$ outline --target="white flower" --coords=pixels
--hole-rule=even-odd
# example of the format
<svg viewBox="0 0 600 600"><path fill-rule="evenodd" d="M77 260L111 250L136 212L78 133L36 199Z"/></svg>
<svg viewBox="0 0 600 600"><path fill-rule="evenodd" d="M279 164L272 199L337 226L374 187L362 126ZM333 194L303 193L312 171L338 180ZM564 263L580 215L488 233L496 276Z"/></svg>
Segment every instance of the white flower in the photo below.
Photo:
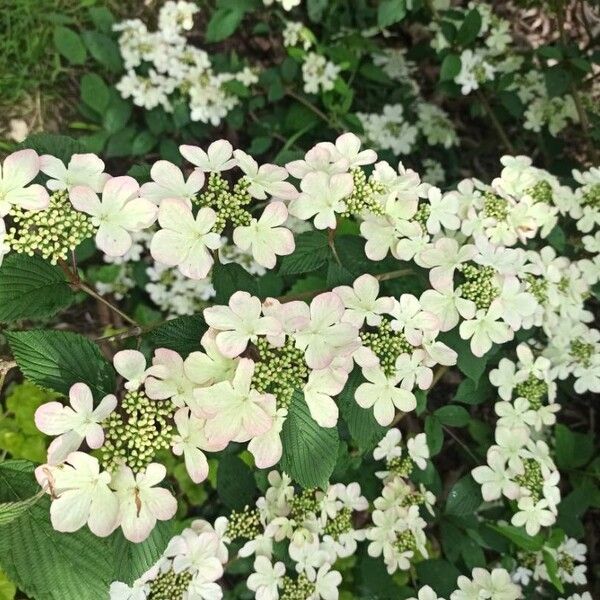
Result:
<svg viewBox="0 0 600 600"><path fill-rule="evenodd" d="M338 588L342 581L342 575L337 571L332 571L330 564L324 564L319 568L314 582L315 588L315 598L325 600L337 600L339 596Z"/></svg>
<svg viewBox="0 0 600 600"><path fill-rule="evenodd" d="M298 330L294 336L296 347L304 351L307 364L311 369L324 369L328 367L336 356L346 356L352 353L358 346L358 329L349 323L340 322L344 311L344 306L339 296L333 292L326 292L315 297L310 304L310 318L299 325Z"/></svg>
<svg viewBox="0 0 600 600"><path fill-rule="evenodd" d="M342 300L346 309L342 318L344 322L348 322L359 328L363 325L366 319L367 324L371 326L376 326L380 324L382 319L381 314L388 313L393 309L394 303L393 298L389 297L378 298L379 292L379 283L377 279L369 274L364 274L356 279L352 286L341 286L337 287L333 290Z"/></svg>
<svg viewBox="0 0 600 600"><path fill-rule="evenodd" d="M543 499L536 502L531 496L523 496L518 503L519 512L515 513L511 519L511 523L518 527L524 526L528 535L533 536L537 534L541 527L547 527L553 524L556 519L555 515L548 509L549 505L547 500Z"/></svg>
<svg viewBox="0 0 600 600"><path fill-rule="evenodd" d="M331 175L348 171L348 161L344 158L339 158L335 159L333 154L321 143L308 150L304 158L287 163L286 168L290 174L298 179L302 179L311 172L322 172Z"/></svg>
<svg viewBox="0 0 600 600"><path fill-rule="evenodd" d="M274 268L277 256L290 255L294 250L295 245L293 234L289 229L282 227L288 216L288 212L283 202L273 202L268 204L258 220L253 218L249 225L236 227L233 233L233 239L235 244L244 251L250 250L254 259L261 265L270 269Z"/></svg>
<svg viewBox="0 0 600 600"><path fill-rule="evenodd" d="M259 167L257 163L251 156L240 150L235 150L234 153L238 165L245 174L246 179L250 182L248 193L254 198L262 200L266 199L268 195L283 199L291 200L297 196L297 191L291 183L286 181L288 174L285 168L270 164L264 164Z"/></svg>
<svg viewBox="0 0 600 600"><path fill-rule="evenodd" d="M440 331L448 331L454 328L458 324L460 315L465 319L471 319L475 316L476 310L475 302L461 297L459 289L455 290L451 281L444 283L436 283L436 289L429 289L424 291L419 300L424 310L437 316L439 321Z"/></svg>
<svg viewBox="0 0 600 600"><path fill-rule="evenodd" d="M439 233L442 227L449 230L456 230L460 228L460 220L457 215L459 205L458 198L452 194L446 194L442 196L441 190L433 186L428 189L428 197L430 208L429 215L426 221L426 226L429 233L434 234Z"/></svg>
<svg viewBox="0 0 600 600"><path fill-rule="evenodd" d="M308 220L314 217L314 224L317 229L336 228L336 213L344 212L347 208L344 199L351 195L354 185L352 175L348 173L343 173L331 175L321 172L311 172L302 179L300 186L302 191L298 197L291 202L289 208L290 214L304 220Z"/></svg>
<svg viewBox="0 0 600 600"><path fill-rule="evenodd" d="M170 398L174 405L180 407L191 404L193 397L193 382L188 376L185 362L177 352L164 348L158 348L154 354L152 366L146 370L145 390L148 397L154 400L162 400Z"/></svg>
<svg viewBox="0 0 600 600"><path fill-rule="evenodd" d="M434 590L429 586L425 586L419 589L418 598L412 597L407 600L445 600L437 595Z"/></svg>
<svg viewBox="0 0 600 600"><path fill-rule="evenodd" d="M154 259L170 266L177 266L182 274L193 279L201 279L207 276L213 264L213 259L209 251L219 248L222 244L220 234L211 231L216 221L216 214L210 207L204 207L199 210L195 219L189 206L182 200L168 198L162 201L158 214L158 220L162 229L155 233L152 239L150 249Z"/></svg>
<svg viewBox="0 0 600 600"><path fill-rule="evenodd" d="M14 152L6 157L0 168L0 218L7 215L12 205L28 210L41 210L47 207L49 202L49 195L45 188L38 184L27 185L38 175L40 167L40 158L34 150L27 149Z"/></svg>
<svg viewBox="0 0 600 600"><path fill-rule="evenodd" d="M264 433L269 430L272 424L273 406L276 398L270 394L261 394L250 386L255 366L252 360L244 358L239 361L234 378L232 382L226 381L217 383L207 388L196 388L195 395L202 405L208 409L214 416L208 420L205 426L205 433L210 440L216 444L227 443L232 440L239 442L247 441Z"/></svg>
<svg viewBox="0 0 600 600"><path fill-rule="evenodd" d="M438 290L452 287L454 272L461 264L470 260L476 255L476 248L471 244L460 245L454 238L442 237L419 253L418 257L421 265L430 269L429 278L433 287Z"/></svg>
<svg viewBox="0 0 600 600"><path fill-rule="evenodd" d="M140 189L140 194L158 205L164 200L168 198L179 199L185 201L190 207L192 201L203 187L205 179L204 173L199 169L195 169L186 181L182 172L177 166L165 160L160 160L153 164L150 173L153 181L143 184Z"/></svg>
<svg viewBox="0 0 600 600"><path fill-rule="evenodd" d="M144 356L141 352L134 350L124 350L116 353L113 358L113 364L117 372L127 380L124 385L127 390L132 391L137 390L143 384L146 377L146 360Z"/></svg>
<svg viewBox="0 0 600 600"><path fill-rule="evenodd" d="M206 152L199 147L187 145L181 145L179 148L181 155L201 170L207 172L219 172L231 169L238 163L233 157L233 148L228 140L218 140L211 143Z"/></svg>
<svg viewBox="0 0 600 600"><path fill-rule="evenodd" d="M425 433L421 433L407 440L407 447L408 453L413 462L423 471L426 467L426 462L430 455L429 448L427 442L427 437Z"/></svg>
<svg viewBox="0 0 600 600"><path fill-rule="evenodd" d="M519 492L519 486L515 482L511 481L511 474L506 468L506 458L497 449L491 448L488 450L487 459L488 465L476 467L472 471L472 475L476 482L482 485L482 495L484 500L489 502L500 498L502 494L511 499L515 499Z"/></svg>
<svg viewBox="0 0 600 600"><path fill-rule="evenodd" d="M325 149L330 153L333 163L342 160L346 161L347 168L350 169L360 166L374 163L377 159L377 155L374 150L369 149L361 151L360 148L361 143L359 137L352 133L344 133L337 138L334 144L330 142L320 142L316 147Z"/></svg>
<svg viewBox="0 0 600 600"><path fill-rule="evenodd" d="M461 71L455 76L454 81L461 86L461 91L463 95L467 95L472 91L478 89L483 82L494 79L494 69L491 64L487 62L481 52L475 53L470 49L465 49L460 56L461 67Z"/></svg>
<svg viewBox="0 0 600 600"><path fill-rule="evenodd" d="M268 430L249 441L248 450L254 457L256 466L261 469L270 467L278 463L281 458L283 451L283 447L280 435L288 412L286 408L281 408L277 409L276 403L271 402L267 402L264 406L272 420L272 425Z"/></svg>
<svg viewBox="0 0 600 600"><path fill-rule="evenodd" d="M150 463L144 470L134 475L130 467L121 465L112 477L111 486L115 491L119 500L119 519L124 536L130 541L140 543L146 539L154 527L157 520L169 520L175 515L177 508L177 501L167 489L160 487L155 487L166 477L166 469L162 464Z"/></svg>
<svg viewBox="0 0 600 600"><path fill-rule="evenodd" d="M471 339L470 346L474 355L480 357L490 350L492 343L503 343L510 340L514 337L514 333L505 323L498 321L501 317L501 308L497 305L492 304L487 311L483 309L478 310L473 320L468 321L464 321L460 324L459 331L461 338L466 339Z"/></svg>
<svg viewBox="0 0 600 600"><path fill-rule="evenodd" d="M223 575L223 567L218 557L220 540L217 534L211 531L198 532L191 528L187 528L179 535L172 538L164 552L165 557L172 559L172 568L175 573L190 573L194 576L198 575L206 582L216 581Z"/></svg>
<svg viewBox="0 0 600 600"><path fill-rule="evenodd" d="M53 499L50 509L51 522L55 530L63 532L74 532L86 524L95 535L102 537L110 535L119 524L119 501L108 485L111 479L110 473L100 471L100 467L97 459L83 452L73 452L67 458L65 463L59 466L42 465L35 470L36 477L41 486L52 494Z"/></svg>
<svg viewBox="0 0 600 600"><path fill-rule="evenodd" d="M270 336L280 335L282 327L280 322L272 316L261 316L262 308L260 300L244 291L236 291L229 300L229 306L215 306L205 309L204 316L206 323L218 331L215 339L218 348L225 356L233 358L241 354L246 348L249 342L254 342L259 335Z"/></svg>
<svg viewBox="0 0 600 600"><path fill-rule="evenodd" d="M38 429L47 435L58 436L50 445L48 449L48 461L51 465L63 462L67 456L78 449L84 439L90 448L95 449L101 447L104 441L104 434L101 424L112 412L118 403L114 395L106 395L94 410L91 389L85 383L75 383L69 390L70 407L57 402L51 402L43 404L35 412L35 422Z"/></svg>
<svg viewBox="0 0 600 600"><path fill-rule="evenodd" d="M373 408L375 418L380 425L385 426L389 425L393 420L396 408L407 413L416 407L416 398L411 392L396 386L400 380L396 377L389 379L380 368L363 369L363 374L368 381L362 384L356 389L355 398L358 404L363 408Z"/></svg>
<svg viewBox="0 0 600 600"><path fill-rule="evenodd" d="M86 186L98 193L102 191L105 184L110 178L108 174L103 172L105 164L99 157L90 153L85 154L73 154L67 167L60 159L50 155L41 155L40 160L40 170L51 178L46 183L47 188L52 191L63 190L70 190L77 185Z"/></svg>
<svg viewBox="0 0 600 600"><path fill-rule="evenodd" d="M92 224L98 228L95 239L98 247L108 256L122 256L131 248L133 241L130 233L140 231L147 228L155 222L157 214L157 207L147 199L139 197L139 185L133 178L126 176L111 178L102 189L102 201L90 187L84 186L74 186L70 193L71 202L75 208L92 216Z"/></svg>
<svg viewBox="0 0 600 600"><path fill-rule="evenodd" d="M138 581L134 582L131 587L123 582L114 581L116 582L111 583L109 591L109 600L146 600L150 591L150 587L147 583Z"/></svg>
<svg viewBox="0 0 600 600"><path fill-rule="evenodd" d="M378 444L373 453L374 459L378 461L383 460L389 461L394 458L400 457L402 454L402 448L400 444L402 437L401 430L394 428L388 430L385 436Z"/></svg>
<svg viewBox="0 0 600 600"><path fill-rule="evenodd" d="M249 589L255 592L256 600L278 600L279 596L279 588L283 587L283 578L285 574L285 564L277 561L274 565L266 556L257 556L254 562L254 572L247 578L247 585Z"/></svg>

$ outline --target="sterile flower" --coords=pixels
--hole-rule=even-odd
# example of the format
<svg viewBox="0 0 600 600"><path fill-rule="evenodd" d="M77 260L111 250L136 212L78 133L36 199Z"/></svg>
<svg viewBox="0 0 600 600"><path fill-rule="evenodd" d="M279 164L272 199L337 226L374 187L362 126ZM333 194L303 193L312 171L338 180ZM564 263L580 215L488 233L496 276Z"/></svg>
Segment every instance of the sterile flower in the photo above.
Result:
<svg viewBox="0 0 600 600"><path fill-rule="evenodd" d="M473 320L464 321L460 324L459 331L461 338L466 339L471 339L470 346L474 355L479 357L484 355L491 347L493 343L503 343L509 341L514 337L514 333L506 323L497 320L501 318L501 309L499 305L492 305L487 311L483 309L478 310Z"/></svg>
<svg viewBox="0 0 600 600"><path fill-rule="evenodd" d="M374 150L368 149L360 151L361 142L358 136L352 133L344 133L336 139L335 144L330 142L320 142L316 147L325 149L330 153L333 163L341 159L345 160L349 169L360 166L374 163L377 159L377 155Z"/></svg>
<svg viewBox="0 0 600 600"><path fill-rule="evenodd" d="M146 360L144 356L141 352L134 350L123 350L116 353L113 358L113 364L117 372L127 380L123 386L130 391L135 391L143 384L147 374L146 369Z"/></svg>
<svg viewBox="0 0 600 600"><path fill-rule="evenodd" d="M293 234L289 229L282 227L288 217L288 210L282 202L273 202L267 205L259 219L253 218L249 225L236 227L233 233L233 241L241 249L245 251L250 250L254 259L261 265L269 269L274 268L277 256L290 255L294 250L295 245Z"/></svg>
<svg viewBox="0 0 600 600"><path fill-rule="evenodd" d="M144 197L158 205L167 198L183 200L190 206L193 200L204 185L205 179L204 173L199 169L194 169L186 181L182 172L177 166L165 160L160 160L153 164L150 173L153 181L143 184L140 189L140 194Z"/></svg>
<svg viewBox="0 0 600 600"><path fill-rule="evenodd" d="M49 195L45 188L38 184L27 185L38 175L40 168L40 158L34 150L28 149L12 153L5 158L0 169L0 218L7 215L12 205L29 210L41 210L47 207L49 202Z"/></svg>
<svg viewBox="0 0 600 600"><path fill-rule="evenodd" d="M70 200L75 208L92 216L92 224L98 228L95 239L98 247L107 255L113 257L122 256L130 249L133 242L131 233L140 231L147 228L155 222L157 214L157 207L148 200L139 196L139 185L134 179L128 176L121 176L108 180L102 190L102 200L89 186L74 186L70 193Z"/></svg>
<svg viewBox="0 0 600 600"><path fill-rule="evenodd" d="M285 564L277 561L274 565L266 556L257 556L254 562L254 571L248 578L246 583L249 589L255 592L256 600L278 600L279 596L279 588L283 587L283 580L285 573Z"/></svg>
<svg viewBox="0 0 600 600"><path fill-rule="evenodd" d="M76 186L87 186L95 192L100 193L106 183L110 178L110 174L103 172L106 164L95 154L87 153L85 154L73 154L67 167L60 159L50 155L40 155L40 170L51 178L46 183L47 188L52 191L63 190L70 190Z"/></svg>
<svg viewBox="0 0 600 600"><path fill-rule="evenodd" d="M206 152L197 146L185 145L181 145L179 148L181 154L187 160L203 171L208 172L219 172L231 169L238 163L233 157L233 146L226 140L218 140L211 143Z"/></svg>
<svg viewBox="0 0 600 600"><path fill-rule="evenodd" d="M426 467L426 462L430 455L429 448L427 442L427 437L425 433L421 433L408 439L406 444L409 456L418 467L423 471Z"/></svg>
<svg viewBox="0 0 600 600"><path fill-rule="evenodd" d="M222 245L221 237L218 233L211 231L216 221L217 215L210 207L202 207L195 217L186 202L182 200L169 198L162 201L158 213L158 220L162 229L155 233L151 241L150 250L154 259L169 266L176 266L183 275L192 279L202 279L207 276L214 262L209 250L215 250Z"/></svg>
<svg viewBox="0 0 600 600"><path fill-rule="evenodd" d="M204 310L204 318L208 325L219 331L216 336L216 343L219 349L225 356L233 358L241 354L246 348L249 342L255 342L258 335L271 336L276 336L281 333L281 323L272 316L261 316L262 308L260 300L244 291L236 291L229 300L229 306L213 306Z"/></svg>
<svg viewBox="0 0 600 600"><path fill-rule="evenodd" d="M135 475L129 466L121 465L112 477L111 486L115 491L119 500L119 521L125 537L130 541L140 543L146 539L154 527L157 520L170 520L177 511L177 501L167 489L160 487L155 487L166 477L166 469L163 464L151 463L143 470Z"/></svg>
<svg viewBox="0 0 600 600"><path fill-rule="evenodd" d="M35 412L35 422L38 429L47 435L58 436L50 445L48 449L48 462L53 465L64 461L68 455L78 450L84 438L91 449L99 448L104 443L104 432L100 423L110 415L117 405L117 398L113 395L106 395L94 410L91 389L85 383L75 383L69 390L70 407L57 402L51 402L43 404Z"/></svg>
<svg viewBox="0 0 600 600"><path fill-rule="evenodd" d="M371 326L376 326L380 324L382 319L381 315L385 313L390 313L394 305L394 300L390 297L384 297L378 298L379 292L379 283L377 279L369 274L364 274L356 279L352 286L341 286L337 287L333 290L342 300L345 307L345 311L342 319L360 328L366 320L367 324Z"/></svg>
<svg viewBox="0 0 600 600"><path fill-rule="evenodd" d="M481 486L482 495L484 500L489 502L497 499L504 495L510 499L514 499L518 496L519 490L518 484L511 480L511 473L506 468L506 460L502 453L491 447L487 455L487 465L478 466L472 470L472 476Z"/></svg>
<svg viewBox="0 0 600 600"><path fill-rule="evenodd" d="M556 519L555 515L548 509L549 505L547 500L543 499L536 502L531 496L523 496L518 503L519 512L515 513L511 519L511 523L518 527L524 526L529 536L535 536L539 531L541 527L547 527L553 524Z"/></svg>
<svg viewBox="0 0 600 600"><path fill-rule="evenodd" d="M285 168L270 164L266 164L259 166L253 158L241 150L235 150L234 155L238 165L242 170L250 183L248 193L254 198L262 200L266 199L268 195L283 199L291 200L297 196L297 191L291 183L286 181L288 174Z"/></svg>

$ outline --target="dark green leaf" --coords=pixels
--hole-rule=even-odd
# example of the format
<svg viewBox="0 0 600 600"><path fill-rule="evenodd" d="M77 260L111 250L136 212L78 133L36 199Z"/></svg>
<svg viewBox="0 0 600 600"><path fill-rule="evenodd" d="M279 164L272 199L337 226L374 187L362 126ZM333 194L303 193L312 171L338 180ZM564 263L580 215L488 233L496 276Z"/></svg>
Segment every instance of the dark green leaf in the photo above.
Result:
<svg viewBox="0 0 600 600"><path fill-rule="evenodd" d="M53 37L55 46L59 53L65 57L69 62L76 65L80 65L85 62L87 55L85 46L80 36L73 30L63 26L59 26L54 29Z"/></svg>
<svg viewBox="0 0 600 600"><path fill-rule="evenodd" d="M217 473L217 491L220 499L228 508L236 510L241 510L246 506L253 506L256 495L256 486L253 474L248 465L237 456L232 454L225 454L219 461Z"/></svg>
<svg viewBox="0 0 600 600"><path fill-rule="evenodd" d="M467 410L461 406L453 405L446 405L436 410L434 413L437 419L444 425L455 427L463 427L469 423L470 416Z"/></svg>
<svg viewBox="0 0 600 600"><path fill-rule="evenodd" d="M205 37L207 42L219 42L233 34L240 24L245 14L245 9L230 9L222 8L216 10L213 14L208 24Z"/></svg>
<svg viewBox="0 0 600 600"><path fill-rule="evenodd" d="M380 0L378 7L377 19L377 23L380 28L386 28L402 20L406 15L406 0Z"/></svg>
<svg viewBox="0 0 600 600"><path fill-rule="evenodd" d="M456 582L461 572L446 560L440 559L429 559L415 564L415 567L421 584L430 586L440 595L447 597L456 589Z"/></svg>
<svg viewBox="0 0 600 600"><path fill-rule="evenodd" d="M592 436L571 431L569 428L562 424L557 424L554 429L555 439L555 455L558 468L562 470L575 469L584 466L591 459L594 452L594 441Z"/></svg>
<svg viewBox="0 0 600 600"><path fill-rule="evenodd" d="M461 67L461 61L459 56L455 54L447 54L442 63L440 73L440 77L441 81L448 81L452 80L460 73Z"/></svg>
<svg viewBox="0 0 600 600"><path fill-rule="evenodd" d="M283 275L290 275L311 272L323 266L326 262L330 252L327 235L318 231L310 231L299 234L296 238L296 247L293 253L282 258L281 265L279 273Z"/></svg>
<svg viewBox="0 0 600 600"><path fill-rule="evenodd" d="M118 45L114 40L105 34L94 31L87 31L82 34L83 39L88 50L94 59L104 67L113 73L118 73L122 71L123 65Z"/></svg>
<svg viewBox="0 0 600 600"><path fill-rule="evenodd" d="M472 8L467 14L457 33L456 42L464 46L469 46L477 37L481 28L482 22L481 16L476 8Z"/></svg>
<svg viewBox="0 0 600 600"><path fill-rule="evenodd" d="M446 502L446 514L460 517L473 514L478 509L482 502L480 487L469 474L455 483L448 495Z"/></svg>
<svg viewBox="0 0 600 600"><path fill-rule="evenodd" d="M213 284L216 293L215 298L215 302L222 304L227 304L231 296L237 291L245 291L255 296L258 290L257 286L256 277L252 275L247 271L238 263L229 263L225 264L217 263L213 268Z"/></svg>
<svg viewBox="0 0 600 600"><path fill-rule="evenodd" d="M167 348L175 351L183 356L187 356L190 353L201 349L200 340L207 329L207 326L201 314L182 316L168 321L152 329L145 337L155 348Z"/></svg>
<svg viewBox="0 0 600 600"><path fill-rule="evenodd" d="M39 154L49 154L60 159L67 165L73 154L86 152L86 148L79 141L67 136L43 133L29 135L26 140L19 145L18 149L29 148L33 149Z"/></svg>
<svg viewBox="0 0 600 600"><path fill-rule="evenodd" d="M88 106L98 113L103 114L109 104L110 98L109 89L101 77L93 73L87 73L82 78L80 86L80 92L82 101Z"/></svg>

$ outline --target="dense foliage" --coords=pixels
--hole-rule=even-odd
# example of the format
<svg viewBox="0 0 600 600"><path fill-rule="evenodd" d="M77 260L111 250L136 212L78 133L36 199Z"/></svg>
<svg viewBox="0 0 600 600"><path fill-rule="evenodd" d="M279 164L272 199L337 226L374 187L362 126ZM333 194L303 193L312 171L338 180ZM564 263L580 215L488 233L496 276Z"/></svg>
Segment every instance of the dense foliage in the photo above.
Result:
<svg viewBox="0 0 600 600"><path fill-rule="evenodd" d="M594 326L600 292L600 168L595 156L600 120L593 84L599 69L592 12L555 1L545 7L559 38L522 40L511 18L537 9L397 0L376 2L219 0L208 15L192 2L169 2L119 20L105 7L93 6L82 26L57 25L53 41L60 56L78 70L81 137L35 133L5 155L0 172L0 319L7 358L0 360L0 598L148 600L393 598L443 600L542 598L588 600L597 576L597 541L588 525L600 503L598 441L594 435L594 396L600 393L600 334Z"/></svg>

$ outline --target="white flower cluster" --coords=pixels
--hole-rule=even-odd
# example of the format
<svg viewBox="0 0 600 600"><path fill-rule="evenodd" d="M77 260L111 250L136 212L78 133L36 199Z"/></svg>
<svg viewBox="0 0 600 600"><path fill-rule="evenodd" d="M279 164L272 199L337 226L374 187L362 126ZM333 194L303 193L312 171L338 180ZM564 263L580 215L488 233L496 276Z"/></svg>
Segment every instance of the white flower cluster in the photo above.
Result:
<svg viewBox="0 0 600 600"><path fill-rule="evenodd" d="M140 19L126 20L114 26L115 31L120 32L119 47L127 71L115 87L125 99L131 97L134 104L149 110L159 106L169 113L173 110L174 101L184 97L189 107L191 120L218 125L238 103L238 98L229 92L223 84L236 79L248 87L258 81L256 74L248 67L237 73L214 73L210 57L205 51L188 43L184 33L193 28L193 17L199 10L196 4L190 2L169 0L159 9L158 30L151 33Z"/></svg>
<svg viewBox="0 0 600 600"><path fill-rule="evenodd" d="M373 455L376 461L385 460L385 470L376 474L383 480L384 486L379 497L375 499L372 517L373 524L366 532L366 536L369 541L368 554L373 557L382 556L389 574L399 570L408 571L417 560L428 558L427 539L424 531L427 524L420 514L423 506L432 516L435 496L421 484L418 488L410 482L409 477L415 467L425 469L429 453L425 434L421 433L407 440L406 445L401 444L402 435L399 429L390 429L374 451Z"/></svg>
<svg viewBox="0 0 600 600"><path fill-rule="evenodd" d="M309 52L304 59L302 66L302 74L304 82L304 92L312 94L317 94L321 91L325 92L333 89L337 77L340 71L340 67L326 58L326 57L315 52Z"/></svg>

